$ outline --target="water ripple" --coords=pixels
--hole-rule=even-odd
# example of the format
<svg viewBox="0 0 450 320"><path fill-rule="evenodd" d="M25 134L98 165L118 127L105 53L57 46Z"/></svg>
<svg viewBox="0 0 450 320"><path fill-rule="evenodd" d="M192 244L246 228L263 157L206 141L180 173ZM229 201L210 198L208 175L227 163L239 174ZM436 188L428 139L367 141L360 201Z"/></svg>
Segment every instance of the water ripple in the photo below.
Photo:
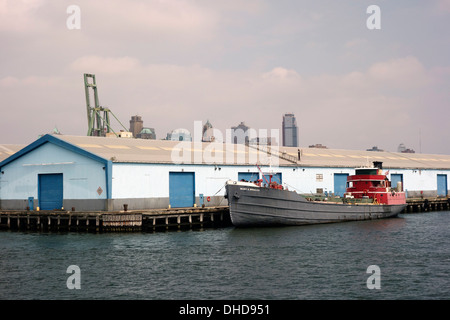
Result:
<svg viewBox="0 0 450 320"><path fill-rule="evenodd" d="M231 228L212 230L158 233L106 234L17 232L0 231L0 299L292 299L450 299L449 271L450 253L450 211L421 214L411 214L392 219L300 227L239 229ZM81 270L81 290L69 290L65 284L69 276L66 272L68 265L78 265ZM381 289L368 289L366 282L370 275L366 272L368 265L379 265L381 272Z"/></svg>

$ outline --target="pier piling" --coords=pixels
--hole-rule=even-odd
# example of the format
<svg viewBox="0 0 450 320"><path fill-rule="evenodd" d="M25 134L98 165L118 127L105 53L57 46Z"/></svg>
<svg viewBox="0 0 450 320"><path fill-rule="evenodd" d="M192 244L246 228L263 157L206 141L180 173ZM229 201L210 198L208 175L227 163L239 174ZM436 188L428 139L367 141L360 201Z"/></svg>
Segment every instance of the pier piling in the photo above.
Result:
<svg viewBox="0 0 450 320"><path fill-rule="evenodd" d="M43 210L37 211L30 210L0 211L0 228L4 229L19 230L34 230L63 232L67 231L88 232L109 232L132 231L161 231L202 228L207 227L222 227L231 226L231 221L229 217L229 211L227 206L220 207L210 207L155 209L151 210L135 211L125 210L117 212L88 212L55 210L51 211L47 211Z"/></svg>
<svg viewBox="0 0 450 320"><path fill-rule="evenodd" d="M409 198L405 201L407 201L407 206L402 213L414 213L425 212L445 210L450 210L450 198L446 197L437 197L435 198Z"/></svg>

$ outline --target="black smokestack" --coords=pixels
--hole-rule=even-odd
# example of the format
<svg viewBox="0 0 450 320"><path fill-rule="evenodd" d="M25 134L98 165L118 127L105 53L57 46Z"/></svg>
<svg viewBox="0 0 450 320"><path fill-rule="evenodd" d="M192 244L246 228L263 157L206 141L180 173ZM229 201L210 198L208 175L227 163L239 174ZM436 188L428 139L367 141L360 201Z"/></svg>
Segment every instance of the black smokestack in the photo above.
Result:
<svg viewBox="0 0 450 320"><path fill-rule="evenodd" d="M374 161L373 163L374 167L379 168L377 169L382 169L382 162L380 161Z"/></svg>

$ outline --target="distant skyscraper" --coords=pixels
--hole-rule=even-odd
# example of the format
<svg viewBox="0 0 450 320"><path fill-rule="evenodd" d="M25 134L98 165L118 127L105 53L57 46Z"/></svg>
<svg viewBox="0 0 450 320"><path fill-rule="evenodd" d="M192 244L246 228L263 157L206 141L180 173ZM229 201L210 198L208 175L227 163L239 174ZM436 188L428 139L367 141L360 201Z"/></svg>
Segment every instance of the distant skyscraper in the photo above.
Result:
<svg viewBox="0 0 450 320"><path fill-rule="evenodd" d="M282 130L282 142L283 146L290 147L298 147L298 129L295 116L291 113L290 113L283 115Z"/></svg>
<svg viewBox="0 0 450 320"><path fill-rule="evenodd" d="M130 129L129 131L133 133L133 137L136 138L137 138L138 134L142 131L143 127L143 121L141 117L136 115L137 116L132 116L130 122Z"/></svg>
<svg viewBox="0 0 450 320"><path fill-rule="evenodd" d="M215 141L214 132L212 125L209 121L208 119L207 121L203 127L202 132L202 141L205 142L213 142Z"/></svg>
<svg viewBox="0 0 450 320"><path fill-rule="evenodd" d="M249 131L250 127L246 126L244 122L241 122L239 125L231 128L232 132L231 131L232 137L232 143L237 144L245 144L249 143L250 138L249 135Z"/></svg>

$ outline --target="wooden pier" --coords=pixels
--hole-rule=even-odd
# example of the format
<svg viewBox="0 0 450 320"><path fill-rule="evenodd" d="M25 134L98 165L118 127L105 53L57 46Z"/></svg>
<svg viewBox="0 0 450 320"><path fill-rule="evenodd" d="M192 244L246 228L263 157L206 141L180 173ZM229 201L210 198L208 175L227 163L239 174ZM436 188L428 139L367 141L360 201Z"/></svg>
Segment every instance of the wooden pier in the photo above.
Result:
<svg viewBox="0 0 450 320"><path fill-rule="evenodd" d="M409 213L426 212L433 211L450 210L450 198L446 197L437 197L433 198L407 198L406 203L407 201L407 206L402 213Z"/></svg>
<svg viewBox="0 0 450 320"><path fill-rule="evenodd" d="M158 231L184 229L207 228L213 228L231 226L231 221L229 215L229 211L227 206L219 207L158 209L141 211L95 212L81 212L57 210L49 211L0 211L0 229L23 230L57 231L109 232L144 231Z"/></svg>

